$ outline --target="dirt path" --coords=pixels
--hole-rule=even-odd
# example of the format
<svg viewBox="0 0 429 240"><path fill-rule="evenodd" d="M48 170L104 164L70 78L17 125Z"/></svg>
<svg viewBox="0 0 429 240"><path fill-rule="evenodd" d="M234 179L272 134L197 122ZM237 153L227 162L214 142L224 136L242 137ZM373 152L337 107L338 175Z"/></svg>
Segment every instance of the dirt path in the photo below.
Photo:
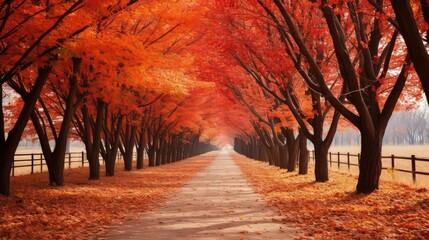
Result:
<svg viewBox="0 0 429 240"><path fill-rule="evenodd" d="M213 162L203 171L187 184L171 199L166 202L160 207L143 214L140 220L112 227L105 239L292 239L298 235L297 231L284 224L271 221L276 215L272 208L266 206L260 195L254 192L238 167L233 161L228 152L220 152Z"/></svg>

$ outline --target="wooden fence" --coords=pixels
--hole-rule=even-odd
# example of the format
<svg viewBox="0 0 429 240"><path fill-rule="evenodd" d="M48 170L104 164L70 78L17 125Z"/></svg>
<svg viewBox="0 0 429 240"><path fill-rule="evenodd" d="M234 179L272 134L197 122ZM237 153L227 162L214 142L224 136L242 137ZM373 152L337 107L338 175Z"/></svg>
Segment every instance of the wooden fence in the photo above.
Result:
<svg viewBox="0 0 429 240"><path fill-rule="evenodd" d="M15 159L13 163L12 162L11 176L15 176L17 171L20 170L19 175L28 174L32 174L36 172L42 172L47 171L46 163L44 157L42 153L20 153L15 155ZM65 167L71 168L76 167L82 167L87 166L88 162L86 158L86 154L83 150L82 152L72 152L66 153L65 162ZM117 161L122 160L122 155L118 152ZM100 163L104 165L104 160L102 159L100 154ZM136 159L136 154L135 152L132 159Z"/></svg>
<svg viewBox="0 0 429 240"><path fill-rule="evenodd" d="M385 170L394 172L395 171L411 174L413 183L416 183L417 179L417 175L422 175L429 176L429 172L418 170L417 167L420 164L422 168L425 168L429 170L429 158L419 158L414 155L410 157L396 156L393 154L389 156L382 156L383 165L382 169ZM343 170L341 166L347 167L349 172L351 167L359 167L360 154L356 154L344 153L336 152L338 153L329 152L328 155L329 166L331 167L337 166L338 170ZM310 158L313 162L315 159L315 152L310 150ZM425 166L421 165L425 163Z"/></svg>

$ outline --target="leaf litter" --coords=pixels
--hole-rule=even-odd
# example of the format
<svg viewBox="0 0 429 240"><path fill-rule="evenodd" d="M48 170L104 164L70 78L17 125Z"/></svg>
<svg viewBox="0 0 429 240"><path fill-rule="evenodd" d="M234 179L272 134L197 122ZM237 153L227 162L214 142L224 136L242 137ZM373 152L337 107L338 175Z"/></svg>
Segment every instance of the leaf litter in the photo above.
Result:
<svg viewBox="0 0 429 240"><path fill-rule="evenodd" d="M357 178L349 174L331 171L329 182L323 183L315 183L313 169L309 169L309 175L299 175L295 172L289 172L270 166L266 163L250 160L234 153L232 156L256 191L263 194L268 203L278 209L278 217L273 218L273 222L282 222L294 225L304 232L302 239L429 239L429 194L427 189L414 187L387 181L381 181L379 190L369 195L355 194Z"/></svg>
<svg viewBox="0 0 429 240"><path fill-rule="evenodd" d="M100 172L101 180L93 181L88 180L88 168L66 169L65 174L66 185L62 187L49 187L48 182L48 174L44 173L31 175L12 177L11 182L12 193L10 197L0 196L0 239L87 239L104 233L108 226L124 221L138 218L139 214L152 208L171 195L188 181L198 172L207 166L213 157L200 157L152 168L128 172L122 170L123 165L119 164L114 177L104 177L104 170Z"/></svg>

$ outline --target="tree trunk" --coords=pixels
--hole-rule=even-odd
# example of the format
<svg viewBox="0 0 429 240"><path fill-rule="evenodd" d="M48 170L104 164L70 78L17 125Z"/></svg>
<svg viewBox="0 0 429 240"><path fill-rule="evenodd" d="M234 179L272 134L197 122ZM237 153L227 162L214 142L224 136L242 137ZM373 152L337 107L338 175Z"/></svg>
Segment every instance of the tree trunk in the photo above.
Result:
<svg viewBox="0 0 429 240"><path fill-rule="evenodd" d="M46 66L38 70L38 76L34 85L31 91L25 98L25 102L20 114L13 128L9 132L7 136L7 140L5 140L4 130L4 118L3 109L0 110L1 116L2 134L0 141L0 194L8 196L10 193L10 176L12 164L14 160L14 156L23 132L34 109L38 98L47 80L53 66ZM0 106L1 108L4 106Z"/></svg>
<svg viewBox="0 0 429 240"><path fill-rule="evenodd" d="M112 155L111 157L108 161L104 161L106 162L105 168L106 172L106 176L114 176L115 172L115 167L116 157L116 153L113 157Z"/></svg>
<svg viewBox="0 0 429 240"><path fill-rule="evenodd" d="M358 182L356 189L357 193L363 193L367 194L373 192L379 188L379 181L382 169L381 153L382 149L382 137L377 135L372 137L362 131L361 146L361 156L359 166L360 171L359 175Z"/></svg>
<svg viewBox="0 0 429 240"><path fill-rule="evenodd" d="M160 155L160 161L159 159L160 165L162 165L166 164L165 152L166 144L167 144L165 140L162 137L159 151Z"/></svg>
<svg viewBox="0 0 429 240"><path fill-rule="evenodd" d="M155 166L155 148L153 145L149 147L148 152L148 162L149 160L148 166L152 167Z"/></svg>
<svg viewBox="0 0 429 240"><path fill-rule="evenodd" d="M414 16L409 0L404 0L400 1L396 0L390 0L391 3L396 15L396 19L400 27L400 32L403 37L406 44L408 52L414 64L414 68L420 79L423 88L426 95L426 99L429 104L429 55L426 48L423 43L423 41Z"/></svg>
<svg viewBox="0 0 429 240"><path fill-rule="evenodd" d="M287 168L289 172L291 172L295 171L296 168L296 164L298 159L298 155L299 145L296 138L295 140L295 138L293 129L287 128L282 131L287 140L288 155L288 157L289 155Z"/></svg>
<svg viewBox="0 0 429 240"><path fill-rule="evenodd" d="M54 169L55 173L53 177L53 183L57 186L64 186L64 171L65 159L66 145L61 144L61 145L56 146L52 156L54 164Z"/></svg>
<svg viewBox="0 0 429 240"><path fill-rule="evenodd" d="M105 104L102 100L98 99L96 105L97 103L96 112L97 110L95 123L92 127L92 124L89 124L87 129L92 128L92 142L90 136L89 140L89 144L90 150L87 149L89 168L89 180L98 180L99 178L100 165L99 160L99 156L101 139L101 135L103 119L103 111L105 108ZM86 117L91 117L88 113Z"/></svg>
<svg viewBox="0 0 429 240"><path fill-rule="evenodd" d="M288 145L289 159L287 169L290 172L292 172L296 170L296 167L299 154L299 150L298 148L299 146L297 142L295 141L291 144L288 143Z"/></svg>
<svg viewBox="0 0 429 240"><path fill-rule="evenodd" d="M52 159L55 173L53 181L58 186L64 186L64 169L66 149L67 149L68 136L70 128L77 106L75 106L75 103L78 91L77 78L73 77L69 80L70 84L70 87L65 107L64 114L61 124L61 128L55 143L55 148L52 154ZM81 59L74 59L73 62L74 62L75 74L79 72L80 65Z"/></svg>
<svg viewBox="0 0 429 240"><path fill-rule="evenodd" d="M38 136L39 143L48 169L49 179L49 183L52 187L53 186L55 181L55 168L52 153L53 155L50 145L48 136L45 132L45 131L39 118L39 116L35 110L31 115L32 122Z"/></svg>
<svg viewBox="0 0 429 240"><path fill-rule="evenodd" d="M169 140L167 140L166 143L166 145L164 149L164 156L165 160L164 160L166 164L171 163L170 152L171 145L171 141Z"/></svg>
<svg viewBox="0 0 429 240"><path fill-rule="evenodd" d="M10 179L12 163L13 163L16 149L15 147L15 151L12 151L5 146L2 146L0 152L0 182L0 194L8 196L10 195Z"/></svg>
<svg viewBox="0 0 429 240"><path fill-rule="evenodd" d="M137 158L136 169L143 169L144 167L144 148L145 147L141 146L137 148Z"/></svg>
<svg viewBox="0 0 429 240"><path fill-rule="evenodd" d="M177 153L178 139L177 135L173 135L172 138L172 143L169 154L171 155L171 162L176 162L177 160Z"/></svg>
<svg viewBox="0 0 429 240"><path fill-rule="evenodd" d="M184 145L183 158L181 159L185 159L189 158L191 149L191 144L189 143L185 144Z"/></svg>
<svg viewBox="0 0 429 240"><path fill-rule="evenodd" d="M88 156L89 170L89 180L98 180L99 178L100 165L99 162L99 155L100 154L92 152L92 157L89 158Z"/></svg>
<svg viewBox="0 0 429 240"><path fill-rule="evenodd" d="M171 155L172 151L173 143L172 136L169 136L169 140L167 140L167 144L165 149L164 152L165 158L165 162L168 164L172 162L172 153Z"/></svg>
<svg viewBox="0 0 429 240"><path fill-rule="evenodd" d="M113 122L114 117L112 113L111 117L110 131L107 125L109 124L107 120L108 116L107 106L106 105L105 120L105 125L104 134L105 139L104 143L105 147L105 157L104 155L105 164L106 176L114 176L115 172L115 167L117 155L119 150L120 138L120 132L122 127L122 123L124 116L119 116L116 123Z"/></svg>
<svg viewBox="0 0 429 240"><path fill-rule="evenodd" d="M286 146L280 145L278 145L279 157L279 167L282 169L287 169L289 164L289 155L287 147L287 144Z"/></svg>
<svg viewBox="0 0 429 240"><path fill-rule="evenodd" d="M161 164L161 157L162 155L161 150L163 146L162 138L161 137L158 141L158 146L155 151L156 152L155 155L156 153L155 160L155 166L160 166Z"/></svg>
<svg viewBox="0 0 429 240"><path fill-rule="evenodd" d="M136 168L139 169L143 169L144 167L144 158L145 144L146 146L145 139L145 131L143 127L141 127L141 130L139 136L139 141L136 151L137 149L137 163Z"/></svg>
<svg viewBox="0 0 429 240"><path fill-rule="evenodd" d="M297 174L304 175L308 174L308 163L309 155L307 147L307 139L303 133L300 133L298 137L299 147L299 173Z"/></svg>
<svg viewBox="0 0 429 240"><path fill-rule="evenodd" d="M328 159L327 155L328 153L328 149L321 143L317 143L319 144L314 144L315 152L315 174L316 182L325 182L329 180L328 173Z"/></svg>
<svg viewBox="0 0 429 240"><path fill-rule="evenodd" d="M251 138L251 143L252 147L251 148L251 152L250 154L251 158L256 160L259 159L259 149L261 148L259 148L257 139L254 137Z"/></svg>
<svg viewBox="0 0 429 240"><path fill-rule="evenodd" d="M178 143L177 152L177 158L176 156L177 161L179 161L183 159L183 154L184 148L183 144L184 146L183 141L182 143L179 139Z"/></svg>
<svg viewBox="0 0 429 240"><path fill-rule="evenodd" d="M124 170L127 171L131 171L132 169L133 152L135 144L135 135L137 130L137 126L132 125L128 123L126 127L129 129L129 134L126 134L124 141L124 150L123 154L124 158Z"/></svg>
<svg viewBox="0 0 429 240"><path fill-rule="evenodd" d="M133 152L131 151L132 152L127 151L124 156L124 170L127 171L132 171L132 160Z"/></svg>
<svg viewBox="0 0 429 240"><path fill-rule="evenodd" d="M275 165L273 160L272 151L267 147L265 147L265 152L267 159L269 165L271 166Z"/></svg>
<svg viewBox="0 0 429 240"><path fill-rule="evenodd" d="M148 130L148 151L147 149L148 156L149 166L152 167L156 165L156 154L157 156L156 150L158 147L159 136L157 132L153 133L152 132L150 128Z"/></svg>
<svg viewBox="0 0 429 240"><path fill-rule="evenodd" d="M260 143L259 146L260 159L258 160L265 162L269 161L268 160L267 154L266 152L266 148L264 144L262 143Z"/></svg>

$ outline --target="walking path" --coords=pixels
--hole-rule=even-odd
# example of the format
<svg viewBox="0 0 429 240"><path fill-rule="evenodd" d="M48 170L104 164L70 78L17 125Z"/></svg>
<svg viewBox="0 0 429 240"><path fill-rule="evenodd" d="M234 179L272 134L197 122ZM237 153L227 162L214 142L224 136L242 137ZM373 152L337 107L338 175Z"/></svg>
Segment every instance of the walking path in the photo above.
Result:
<svg viewBox="0 0 429 240"><path fill-rule="evenodd" d="M259 194L254 192L238 167L233 161L228 152L217 152L218 156L204 171L198 173L196 177L181 189L174 197L162 204L162 206L144 214L140 220L112 227L109 231L108 239L226 239L292 239L299 236L296 230L284 224L271 221L276 215L273 209L267 206Z"/></svg>

